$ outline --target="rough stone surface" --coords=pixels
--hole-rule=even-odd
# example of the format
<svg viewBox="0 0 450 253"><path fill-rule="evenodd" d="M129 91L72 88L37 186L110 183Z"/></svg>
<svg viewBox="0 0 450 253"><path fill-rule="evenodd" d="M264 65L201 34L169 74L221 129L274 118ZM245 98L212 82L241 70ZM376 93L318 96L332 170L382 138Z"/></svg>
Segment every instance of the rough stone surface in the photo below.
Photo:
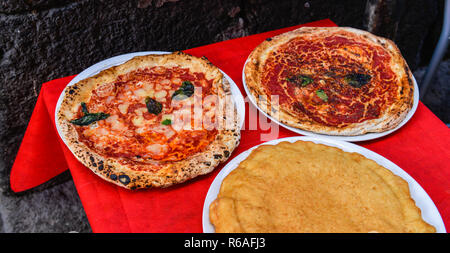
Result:
<svg viewBox="0 0 450 253"><path fill-rule="evenodd" d="M448 125L450 124L450 84L450 60L448 59L441 62L438 67L433 79L432 79L428 88L422 101L435 115ZM426 67L422 67L415 71L414 75L418 82L423 78L425 74L427 69Z"/></svg>
<svg viewBox="0 0 450 253"><path fill-rule="evenodd" d="M72 230L80 232L90 232L89 226L69 174L65 174L46 184L20 195L12 193L9 187L9 173L40 89L42 83L57 78L78 73L89 66L101 60L117 55L136 51L155 50L173 51L186 49L202 45L322 19L329 18L341 26L350 26L365 29L366 2L358 0L336 1L317 0L313 1L283 0L274 1L262 0L199 1L191 0L134 0L130 1L110 0L5 0L0 2L0 232L68 232ZM442 16L442 0L423 1L409 0L402 11L395 39L413 71L428 63L430 53L439 35ZM431 98L430 108L439 104ZM449 113L444 111L443 119ZM429 94L438 94L434 90ZM445 85L449 81L441 81Z"/></svg>

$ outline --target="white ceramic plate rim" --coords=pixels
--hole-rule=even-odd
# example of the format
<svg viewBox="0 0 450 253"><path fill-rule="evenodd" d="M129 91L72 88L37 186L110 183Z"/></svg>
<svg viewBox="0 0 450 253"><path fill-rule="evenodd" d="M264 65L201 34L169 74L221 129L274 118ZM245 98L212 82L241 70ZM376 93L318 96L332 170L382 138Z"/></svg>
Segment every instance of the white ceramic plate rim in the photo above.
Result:
<svg viewBox="0 0 450 253"><path fill-rule="evenodd" d="M382 137L390 134L399 129L404 125L411 119L415 112L418 106L419 100L419 89L416 81L413 75L412 79L414 87L414 92L413 105L411 109L407 114L405 118L398 126L393 129L384 132L376 133L369 133L360 135L352 136L342 136L321 134L312 132L289 126L279 121L273 117L269 115L258 106L254 97L248 89L245 80L245 72L244 74L245 67L248 61L248 58L244 65L242 72L242 80L244 88L246 93L254 107L255 107L268 118L280 125L294 132L307 136L327 137L336 140L341 140L345 141L356 142L370 140Z"/></svg>
<svg viewBox="0 0 450 253"><path fill-rule="evenodd" d="M91 66L84 70L75 77L68 83L66 87L62 92L57 102L55 113L55 119L57 118L57 114L60 108L64 95L66 88L73 85L82 80L95 75L104 70L108 68L122 64L136 56L140 56L152 54L169 54L172 52L162 51L143 51L141 52L137 52L124 54L112 57L99 62ZM245 119L245 102L242 94L240 90L235 83L226 73L219 69L227 80L229 81L232 95L237 108L237 110L239 117L241 129L243 127ZM63 141L67 144L65 139L61 132L60 127L56 119L55 120L57 131Z"/></svg>
<svg viewBox="0 0 450 253"><path fill-rule="evenodd" d="M352 143L320 137L302 136L297 136L293 137L290 137L278 139L259 144L243 152L227 163L217 175L213 181L208 191L204 202L202 218L203 233L215 233L214 226L210 223L209 216L209 206L217 197L220 190L221 183L226 176L239 165L239 163L246 159L253 149L261 145L275 145L283 141L294 142L300 140L313 142L339 148L347 152L356 152L376 162L380 165L388 169L408 182L411 196L421 210L422 218L427 222L435 227L438 233L446 233L446 229L440 214L434 203L421 186L407 173L395 164L382 156L372 151Z"/></svg>

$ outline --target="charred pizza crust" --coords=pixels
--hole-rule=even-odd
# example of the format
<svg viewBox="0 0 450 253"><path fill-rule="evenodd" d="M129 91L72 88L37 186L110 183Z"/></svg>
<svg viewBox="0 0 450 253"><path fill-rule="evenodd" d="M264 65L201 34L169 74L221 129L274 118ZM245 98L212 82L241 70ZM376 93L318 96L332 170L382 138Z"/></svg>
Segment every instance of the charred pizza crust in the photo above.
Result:
<svg viewBox="0 0 450 253"><path fill-rule="evenodd" d="M132 189L159 187L165 187L184 182L195 177L211 172L218 164L227 160L240 140L240 129L238 115L234 103L232 107L226 107L230 112L222 111L223 115L233 115L231 122L227 120L227 126L220 129L212 142L201 152L196 153L182 160L177 161L137 160L125 162L119 158L111 157L100 154L80 141L74 125L69 122L79 109L81 102L89 100L94 89L100 84L113 82L119 76L135 70L157 66L189 68L190 71L205 73L206 77L214 80L219 99L225 99L231 95L230 86L218 68L203 57L199 58L180 52L176 52L168 55L149 55L135 57L123 64L107 69L92 77L83 80L71 86L66 87L61 105L58 111L56 120L60 131L68 147L79 161L103 179L125 188ZM158 164L159 170L152 169L154 164Z"/></svg>
<svg viewBox="0 0 450 253"><path fill-rule="evenodd" d="M246 85L257 104L259 108L269 115L276 118L281 122L289 126L322 134L332 135L351 136L374 132L384 132L394 128L403 121L413 106L414 92L414 86L412 80L412 74L407 64L395 43L390 40L376 36L368 32L352 28L344 27L304 27L267 39L254 49L249 56L244 69L244 76ZM393 98L394 102L382 111L377 118L355 123L350 123L343 126L333 126L319 123L306 115L298 116L298 112L291 106L280 106L276 103L271 103L268 98L268 94L264 87L261 79L266 61L272 52L276 51L279 47L293 39L301 37L315 39L331 35L335 35L350 38L358 42L382 47L390 56L390 62L383 62L388 65L396 75L398 87Z"/></svg>

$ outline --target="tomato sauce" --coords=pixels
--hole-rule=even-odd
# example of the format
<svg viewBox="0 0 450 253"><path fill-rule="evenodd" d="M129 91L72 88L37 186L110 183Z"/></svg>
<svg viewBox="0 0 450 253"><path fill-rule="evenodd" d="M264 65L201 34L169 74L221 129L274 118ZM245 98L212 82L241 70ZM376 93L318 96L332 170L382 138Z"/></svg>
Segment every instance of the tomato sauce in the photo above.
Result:
<svg viewBox="0 0 450 253"><path fill-rule="evenodd" d="M324 125L341 127L351 123L358 123L379 117L384 108L393 103L392 94L396 94L397 85L394 72L389 67L391 56L379 46L366 44L352 39L339 36L331 36L312 40L300 38L294 38L280 47L268 57L265 63L261 81L269 97L275 95L279 96L280 105L294 110L300 119L306 116L316 122ZM307 76L314 81L307 84L288 80L299 75ZM356 75L368 77L368 81L361 84L355 84L348 78ZM318 97L317 92L321 93L322 98Z"/></svg>

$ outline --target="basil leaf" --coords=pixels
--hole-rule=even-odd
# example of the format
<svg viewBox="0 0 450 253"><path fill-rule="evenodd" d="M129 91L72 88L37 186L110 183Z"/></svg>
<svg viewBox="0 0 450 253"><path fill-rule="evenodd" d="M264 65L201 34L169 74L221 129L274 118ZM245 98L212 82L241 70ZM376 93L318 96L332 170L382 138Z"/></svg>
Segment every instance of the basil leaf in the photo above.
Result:
<svg viewBox="0 0 450 253"><path fill-rule="evenodd" d="M316 91L317 96L323 100L323 101L328 102L328 97L326 93L325 94L324 90L321 89Z"/></svg>
<svg viewBox="0 0 450 253"><path fill-rule="evenodd" d="M81 106L83 114L88 114L89 113L86 105L85 102L81 102Z"/></svg>
<svg viewBox="0 0 450 253"><path fill-rule="evenodd" d="M101 112L99 113L86 113L83 117L70 121L73 124L81 126L85 126L100 120L103 120L109 117L111 115Z"/></svg>
<svg viewBox="0 0 450 253"><path fill-rule="evenodd" d="M148 112L153 114L158 115L162 110L162 104L159 102L149 97L148 96L145 100L146 105Z"/></svg>
<svg viewBox="0 0 450 253"><path fill-rule="evenodd" d="M162 121L161 124L166 125L171 125L172 123L171 119L166 119Z"/></svg>
<svg viewBox="0 0 450 253"><path fill-rule="evenodd" d="M370 81L372 77L370 75L358 73L353 73L346 75L344 79L346 83L353 87L358 88L359 88L366 84Z"/></svg>
<svg viewBox="0 0 450 253"><path fill-rule="evenodd" d="M299 86L304 87L313 82L314 80L310 77L306 75L298 75L294 76L286 78L287 81L290 82L294 83Z"/></svg>
<svg viewBox="0 0 450 253"><path fill-rule="evenodd" d="M181 100L190 97L194 94L194 85L189 81L183 81L183 82L179 89L174 92L172 96L172 99Z"/></svg>

